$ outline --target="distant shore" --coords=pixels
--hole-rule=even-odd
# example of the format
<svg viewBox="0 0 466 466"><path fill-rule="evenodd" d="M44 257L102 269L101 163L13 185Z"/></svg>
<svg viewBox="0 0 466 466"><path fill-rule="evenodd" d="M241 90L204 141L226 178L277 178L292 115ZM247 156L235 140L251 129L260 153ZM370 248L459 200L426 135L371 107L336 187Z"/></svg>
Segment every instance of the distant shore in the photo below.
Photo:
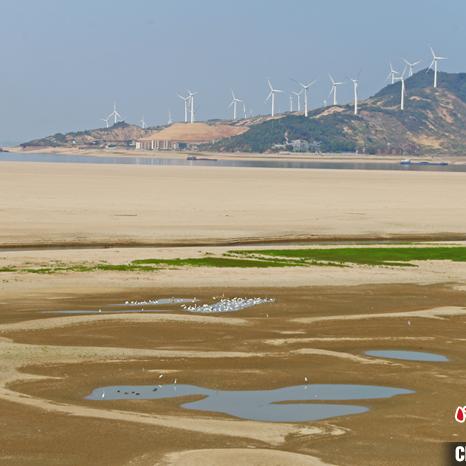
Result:
<svg viewBox="0 0 466 466"><path fill-rule="evenodd" d="M10 147L6 149L11 153L44 154L79 155L84 156L114 157L116 156L135 157L184 159L190 154L225 160L231 159L236 160L249 159L259 160L296 161L353 162L376 163L394 163L406 158L417 160L437 160L447 161L453 164L466 164L466 153L464 156L452 155L395 155L391 154L381 155L368 155L349 153L324 153L320 154L312 153L278 153L274 154L254 153L246 153L242 152L234 153L215 152L175 151L151 151L119 148L107 149L98 148L94 149L88 148L56 147L51 147L31 148L26 150L21 147Z"/></svg>

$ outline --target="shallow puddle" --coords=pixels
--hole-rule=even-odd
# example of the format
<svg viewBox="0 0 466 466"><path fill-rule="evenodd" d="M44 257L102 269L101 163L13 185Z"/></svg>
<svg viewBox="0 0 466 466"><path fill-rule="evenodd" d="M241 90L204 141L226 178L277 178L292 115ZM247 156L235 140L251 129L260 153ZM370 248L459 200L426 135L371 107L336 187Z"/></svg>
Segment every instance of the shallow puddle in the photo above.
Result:
<svg viewBox="0 0 466 466"><path fill-rule="evenodd" d="M243 391L231 391L215 390L191 385L177 384L141 386L113 386L96 388L86 399L93 400L161 399L191 396L199 396L203 399L182 404L185 409L222 413L243 419L274 422L295 422L320 420L338 416L365 413L369 408L357 405L322 403L328 401L365 400L385 398L389 398L394 396L415 393L410 390L379 386L334 384L315 384L294 386L271 390ZM305 401L313 403L287 403L285 402Z"/></svg>
<svg viewBox="0 0 466 466"><path fill-rule="evenodd" d="M371 350L364 353L369 356L384 358L403 360L414 361L437 362L444 362L449 361L447 357L442 355L433 353L412 351L396 350Z"/></svg>

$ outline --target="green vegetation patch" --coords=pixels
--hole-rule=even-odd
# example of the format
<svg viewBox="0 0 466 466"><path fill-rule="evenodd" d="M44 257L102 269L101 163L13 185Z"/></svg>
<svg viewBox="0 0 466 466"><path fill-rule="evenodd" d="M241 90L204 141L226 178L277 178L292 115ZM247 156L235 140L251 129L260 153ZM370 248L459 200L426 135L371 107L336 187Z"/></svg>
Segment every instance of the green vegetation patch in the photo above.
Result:
<svg viewBox="0 0 466 466"><path fill-rule="evenodd" d="M262 259L258 260L254 259L247 259L223 257L205 257L201 258L189 258L183 259L179 258L175 259L154 259L134 260L131 264L139 266L142 265L154 265L177 266L206 267L217 267L221 268L228 267L251 268L255 267L262 268L273 267L296 266L301 266L305 264L295 261L291 261L286 259L266 260Z"/></svg>
<svg viewBox="0 0 466 466"><path fill-rule="evenodd" d="M380 248L357 247L353 248L311 249L279 250L249 250L235 251L235 253L247 257L256 257L259 255L263 257L274 257L333 262L340 263L351 263L371 265L382 265L409 266L408 262L415 261L438 260L448 260L458 262L466 261L466 247L384 247Z"/></svg>

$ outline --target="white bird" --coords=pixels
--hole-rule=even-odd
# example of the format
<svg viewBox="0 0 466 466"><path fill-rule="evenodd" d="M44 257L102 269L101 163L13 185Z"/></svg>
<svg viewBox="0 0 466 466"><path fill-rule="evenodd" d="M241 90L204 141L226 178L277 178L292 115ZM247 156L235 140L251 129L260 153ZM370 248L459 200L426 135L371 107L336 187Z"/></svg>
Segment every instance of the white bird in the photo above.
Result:
<svg viewBox="0 0 466 466"><path fill-rule="evenodd" d="M446 60L447 58L446 57L436 56L435 52L434 51L431 46L430 50L431 50L432 55L433 59L427 71L431 70L433 66L434 72L434 88L437 88L438 80L438 62L442 60Z"/></svg>
<svg viewBox="0 0 466 466"><path fill-rule="evenodd" d="M305 383L307 384L308 382L308 378L306 375L304 378Z"/></svg>
<svg viewBox="0 0 466 466"><path fill-rule="evenodd" d="M160 374L158 378L160 379L163 378L164 375L162 374Z"/></svg>

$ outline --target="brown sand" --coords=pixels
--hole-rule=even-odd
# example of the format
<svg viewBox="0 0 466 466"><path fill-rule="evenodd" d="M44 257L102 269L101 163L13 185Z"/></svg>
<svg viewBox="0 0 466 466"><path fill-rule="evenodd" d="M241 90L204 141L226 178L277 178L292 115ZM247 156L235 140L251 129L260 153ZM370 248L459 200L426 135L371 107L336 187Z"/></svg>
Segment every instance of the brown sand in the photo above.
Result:
<svg viewBox="0 0 466 466"><path fill-rule="evenodd" d="M435 234L465 235L466 219L462 200L466 198L466 173L318 170L127 166L121 165L72 165L2 162L0 174L2 227L0 233L0 244L77 244L171 243L183 241L228 241L255 238L264 238L361 235L371 236Z"/></svg>

